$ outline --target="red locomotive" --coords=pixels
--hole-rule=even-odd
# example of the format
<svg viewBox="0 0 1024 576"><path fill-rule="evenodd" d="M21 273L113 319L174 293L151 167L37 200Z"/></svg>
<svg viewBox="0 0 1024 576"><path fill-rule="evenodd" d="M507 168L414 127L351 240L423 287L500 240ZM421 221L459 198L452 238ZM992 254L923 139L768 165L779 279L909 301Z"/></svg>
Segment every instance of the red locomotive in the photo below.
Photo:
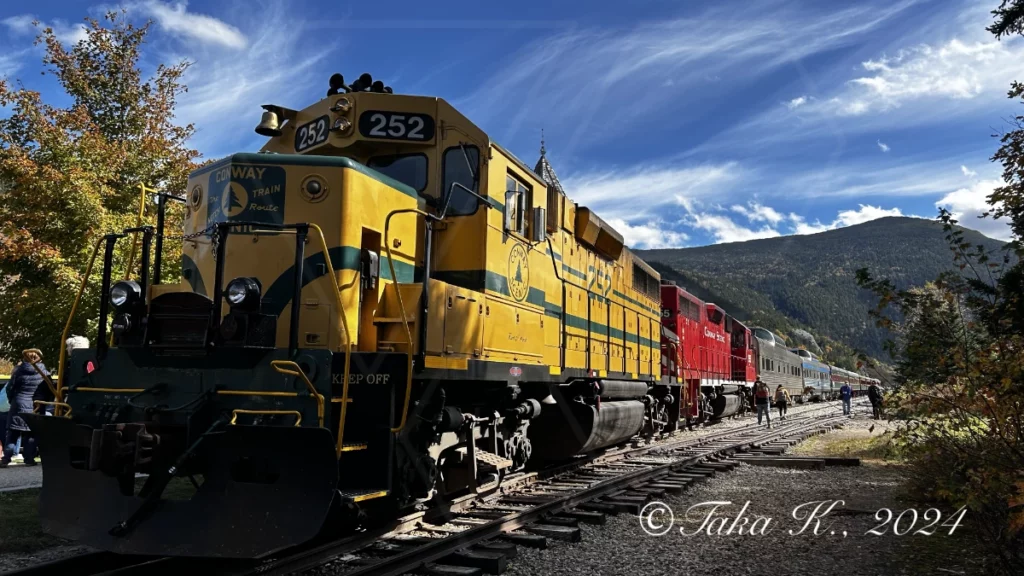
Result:
<svg viewBox="0 0 1024 576"><path fill-rule="evenodd" d="M757 374L756 350L752 340L751 330L713 303L706 303L674 284L664 282L661 287L662 307L662 374L669 382L680 382L681 388L680 419L692 423L706 419L718 419L739 414L748 409L752 386Z"/></svg>

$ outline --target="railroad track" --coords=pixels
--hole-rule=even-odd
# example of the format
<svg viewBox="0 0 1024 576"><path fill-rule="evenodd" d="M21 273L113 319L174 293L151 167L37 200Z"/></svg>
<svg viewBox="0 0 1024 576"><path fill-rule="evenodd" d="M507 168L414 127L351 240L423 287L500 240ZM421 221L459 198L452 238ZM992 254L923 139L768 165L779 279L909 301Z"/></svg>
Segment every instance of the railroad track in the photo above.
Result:
<svg viewBox="0 0 1024 576"><path fill-rule="evenodd" d="M329 542L302 546L262 561L204 560L168 557L135 557L99 552L74 556L4 574L12 576L86 575L153 576L200 572L239 576L270 576L294 574L329 564L332 573L348 576L397 575L412 572L447 574L501 573L518 546L545 547L549 538L576 541L580 538L579 523L604 523L607 514L636 513L653 497L683 491L689 484L731 469L739 463L728 458L733 453L765 450L777 452L811 435L826 432L845 421L845 416L817 416L838 406L831 402L806 408L769 431L756 424L735 427L692 438L672 438L621 448L542 471L509 478L495 494L464 496L438 507L406 516L386 526Z"/></svg>

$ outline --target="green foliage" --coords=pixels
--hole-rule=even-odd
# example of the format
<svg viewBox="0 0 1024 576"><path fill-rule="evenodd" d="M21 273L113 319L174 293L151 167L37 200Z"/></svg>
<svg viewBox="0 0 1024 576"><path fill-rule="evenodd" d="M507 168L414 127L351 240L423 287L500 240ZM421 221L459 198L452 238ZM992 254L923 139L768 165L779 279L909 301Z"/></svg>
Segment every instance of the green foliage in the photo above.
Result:
<svg viewBox="0 0 1024 576"><path fill-rule="evenodd" d="M1024 34L1024 0L1003 0L998 9L991 12L996 18L996 22L986 29L995 35L997 39L1001 38L1005 35L1018 34Z"/></svg>
<svg viewBox="0 0 1024 576"><path fill-rule="evenodd" d="M877 304L870 312L877 325L895 335L886 345L898 357L896 388L887 400L890 415L900 423L897 436L912 470L917 493L968 508L981 532L979 542L994 553L1007 573L1024 574L1024 353L1024 248L1020 242L1024 236L1024 115L1011 120L1013 128L1001 137L1001 146L992 159L1003 164L1003 184L989 196L989 216L1009 218L1013 241L997 250L968 236L948 211L939 211L954 267L923 287L908 289L887 278L877 279L867 268L857 271L858 283L877 295ZM1024 2L1005 2L994 13L1000 20L988 30L997 36L1024 33ZM1008 96L1024 100L1024 85L1014 82Z"/></svg>
<svg viewBox="0 0 1024 576"><path fill-rule="evenodd" d="M178 81L188 65L159 66L151 79L144 80L138 64L149 24L137 28L113 11L101 22L88 18L85 39L67 48L49 28L42 30L36 41L45 45L44 64L70 97L66 108L45 103L39 93L0 80L0 105L8 108L11 114L0 121L0 357L18 358L24 348L42 348L47 362L55 364L62 330L94 246L102 235L136 225L141 185L172 191L182 190L199 154L185 144L194 131L191 125L181 127L173 123L174 98L185 89ZM96 265L71 332L94 337L98 306L99 274ZM125 275L132 240L122 240L115 256L115 274ZM174 272L176 246L167 246L168 276ZM169 229L173 227L180 214L172 214Z"/></svg>
<svg viewBox="0 0 1024 576"><path fill-rule="evenodd" d="M874 275L887 278L899 289L922 285L952 267L941 223L917 218L888 217L846 228L805 236L794 236L684 249L638 251L641 255L667 278L674 280L703 299L716 302L742 321L787 334L795 328L803 328L811 332L838 366L852 370L856 368L856 350L874 358L886 359L884 342L891 336L886 329L875 325L865 317L874 304L871 296L858 288L855 281L856 269L866 268ZM990 249L1004 244L970 230L961 229L966 239Z"/></svg>

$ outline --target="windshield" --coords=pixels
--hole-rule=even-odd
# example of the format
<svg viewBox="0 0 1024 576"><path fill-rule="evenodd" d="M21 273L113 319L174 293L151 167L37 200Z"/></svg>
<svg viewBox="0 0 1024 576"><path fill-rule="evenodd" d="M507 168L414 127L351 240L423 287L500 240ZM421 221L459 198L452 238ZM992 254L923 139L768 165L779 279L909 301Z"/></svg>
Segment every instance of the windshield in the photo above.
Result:
<svg viewBox="0 0 1024 576"><path fill-rule="evenodd" d="M407 185L420 193L427 187L427 157L423 154L405 154L403 155L390 155L373 157L368 161L367 166Z"/></svg>

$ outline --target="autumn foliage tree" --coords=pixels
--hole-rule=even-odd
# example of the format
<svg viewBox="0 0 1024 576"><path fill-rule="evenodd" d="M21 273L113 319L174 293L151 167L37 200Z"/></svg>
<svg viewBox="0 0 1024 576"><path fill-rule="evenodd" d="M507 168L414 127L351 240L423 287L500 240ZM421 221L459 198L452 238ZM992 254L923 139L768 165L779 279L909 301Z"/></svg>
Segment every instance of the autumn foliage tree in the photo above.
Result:
<svg viewBox="0 0 1024 576"><path fill-rule="evenodd" d="M888 280L871 278L864 269L858 272L858 281L880 297L874 314L879 325L891 329L898 337L889 344L897 360L895 388L887 402L890 416L901 424L895 438L905 451L917 493L967 509L978 530L980 549L989 548L1007 574L1024 574L1024 241L1024 114L1010 119L1010 128L1000 136L1001 146L991 159L1003 165L1002 182L988 197L989 217L1002 218L1010 225L1012 241L997 253L966 241L953 216L943 209L940 213L958 272L944 274L926 287L900 291ZM987 29L998 38L1012 34L1024 34L1024 1L1006 0L993 13L997 21ZM1013 82L1008 97L1024 101L1024 84Z"/></svg>
<svg viewBox="0 0 1024 576"><path fill-rule="evenodd" d="M149 24L134 26L124 13L109 12L102 21L88 18L85 38L71 46L64 45L50 28L41 29L35 44L43 46L45 73L54 76L66 94L67 105L47 103L41 94L9 80L0 80L0 104L11 113L0 121L0 357L18 358L24 348L39 347L52 363L62 330L95 243L101 236L137 224L141 185L173 192L183 191L188 174L195 166L200 154L186 145L194 127L174 123L175 98L186 89L180 81L189 63L158 66L150 77L145 79L139 65ZM73 326L73 332L95 339L100 275L94 271ZM121 240L115 257L114 276L125 275L131 239ZM153 205L146 212L147 221L152 222Z"/></svg>

